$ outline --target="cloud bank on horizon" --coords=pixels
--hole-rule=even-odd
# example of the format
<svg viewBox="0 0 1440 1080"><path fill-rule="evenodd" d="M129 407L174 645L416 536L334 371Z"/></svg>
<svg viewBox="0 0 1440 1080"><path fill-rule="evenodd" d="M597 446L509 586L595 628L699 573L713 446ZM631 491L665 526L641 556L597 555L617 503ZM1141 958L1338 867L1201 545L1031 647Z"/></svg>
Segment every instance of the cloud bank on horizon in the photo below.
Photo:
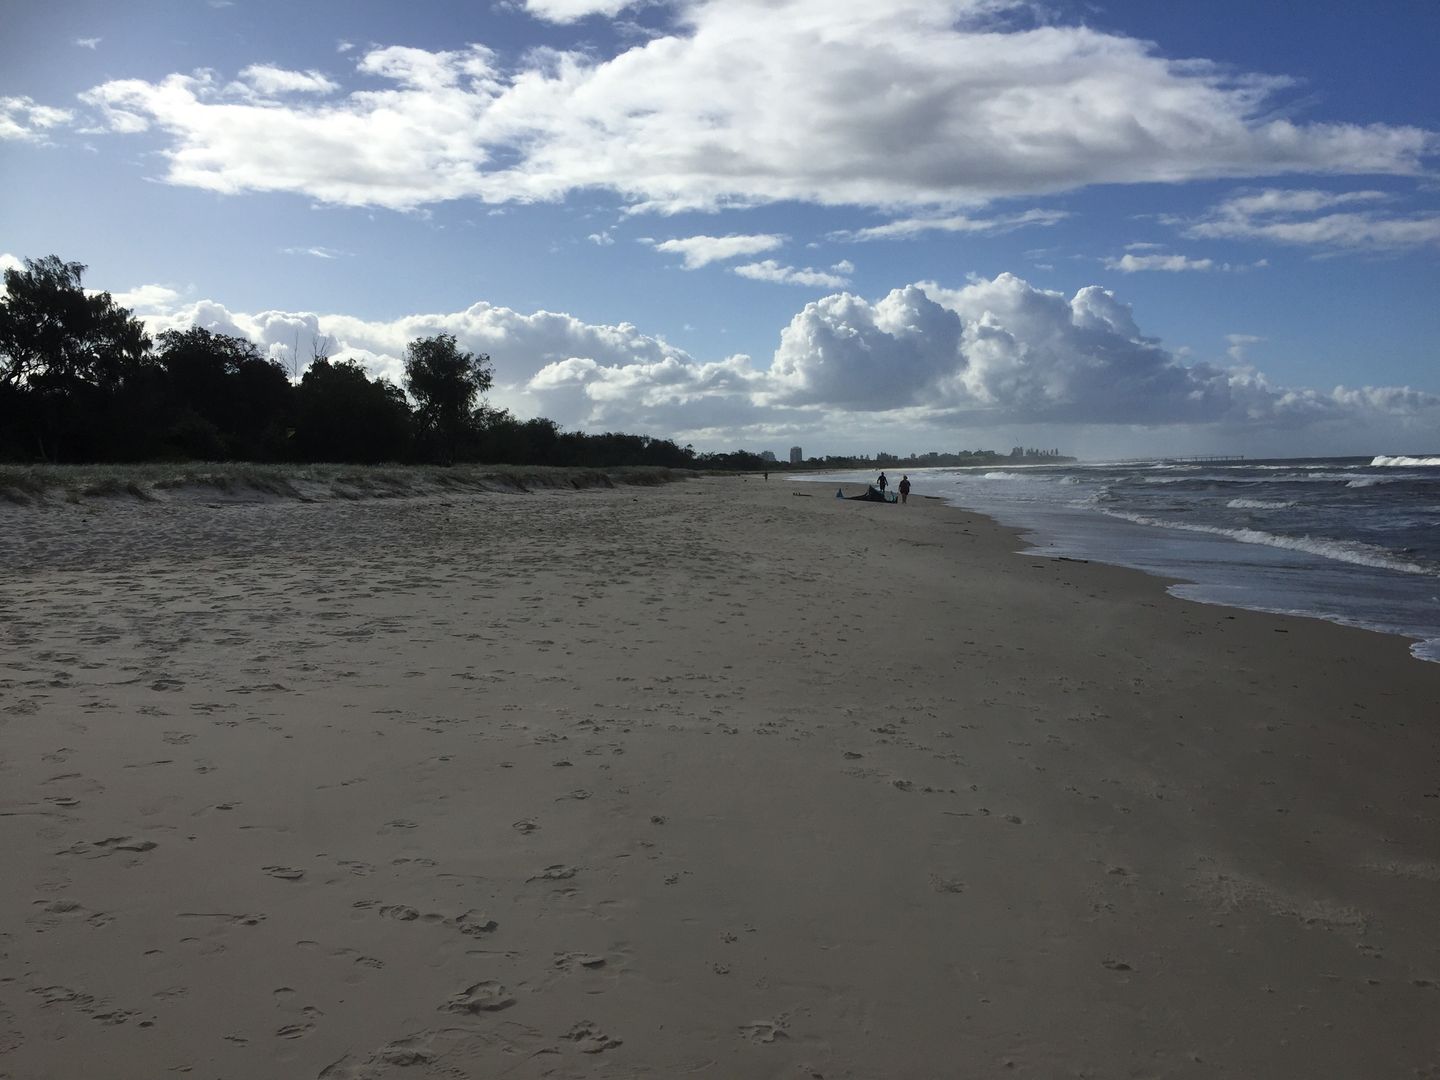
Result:
<svg viewBox="0 0 1440 1080"><path fill-rule="evenodd" d="M153 333L195 326L248 338L286 364L317 352L360 362L375 375L402 382L405 345L416 337L453 333L462 347L496 359L494 403L527 415L545 415L570 429L663 432L703 449L733 449L738 443L789 442L844 429L860 452L898 434L929 449L959 449L957 431L1062 431L1097 454L1122 452L1132 437L1170 428L1202 439L1218 434L1255 452L1278 454L1321 438L1351 442L1358 452L1408 434L1428 437L1440 428L1440 396L1406 387L1336 387L1328 391L1278 386L1243 361L1242 349L1260 339L1232 334L1231 364L1185 363L1141 331L1129 306L1105 288L1090 285L1068 297L1007 273L952 288L933 282L912 283L873 302L843 291L806 304L783 329L768 367L743 354L703 361L628 323L596 326L559 312L523 313L481 302L459 312L412 315L382 323L343 314L274 311L238 313L212 300L187 301L174 289L152 285L112 295L137 311Z"/></svg>

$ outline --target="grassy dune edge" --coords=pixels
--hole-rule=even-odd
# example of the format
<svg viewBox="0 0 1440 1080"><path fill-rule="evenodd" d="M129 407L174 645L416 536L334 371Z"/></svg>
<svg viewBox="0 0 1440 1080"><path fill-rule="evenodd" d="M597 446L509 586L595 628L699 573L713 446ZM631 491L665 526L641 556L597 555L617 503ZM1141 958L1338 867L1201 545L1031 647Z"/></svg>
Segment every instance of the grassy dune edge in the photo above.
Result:
<svg viewBox="0 0 1440 1080"><path fill-rule="evenodd" d="M431 494L501 492L523 493L537 490L603 488L625 485L655 485L688 478L696 474L662 467L636 466L607 469L539 466L273 465L234 463L114 465L0 465L0 500L13 504L76 503L89 499L126 498L149 502L194 500L251 502L273 499L313 501L408 497Z"/></svg>

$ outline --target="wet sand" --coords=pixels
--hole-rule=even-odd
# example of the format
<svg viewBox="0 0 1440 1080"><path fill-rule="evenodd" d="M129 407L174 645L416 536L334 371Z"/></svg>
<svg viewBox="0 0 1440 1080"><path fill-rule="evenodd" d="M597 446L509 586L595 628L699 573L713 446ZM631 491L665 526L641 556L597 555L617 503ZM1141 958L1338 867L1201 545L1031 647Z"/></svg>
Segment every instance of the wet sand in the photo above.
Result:
<svg viewBox="0 0 1440 1080"><path fill-rule="evenodd" d="M1341 627L1181 602L1138 572L1021 555L1014 532L914 495L906 507L837 502L831 486L771 478L694 480L657 489L254 505L99 501L0 510L0 1078L92 1078L761 1077L1440 1077L1440 666L1411 659L1403 641Z"/></svg>

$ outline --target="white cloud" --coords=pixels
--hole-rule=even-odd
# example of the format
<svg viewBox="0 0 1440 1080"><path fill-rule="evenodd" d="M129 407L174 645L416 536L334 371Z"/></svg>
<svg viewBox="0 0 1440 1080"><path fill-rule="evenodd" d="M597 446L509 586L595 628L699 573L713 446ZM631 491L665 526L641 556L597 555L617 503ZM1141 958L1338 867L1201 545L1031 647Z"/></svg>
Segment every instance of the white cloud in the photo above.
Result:
<svg viewBox="0 0 1440 1080"><path fill-rule="evenodd" d="M37 104L33 99L25 96L15 97L0 97L0 140L41 141L46 131L64 125L73 119L73 113L67 110Z"/></svg>
<svg viewBox="0 0 1440 1080"><path fill-rule="evenodd" d="M1136 255L1127 253L1118 259L1110 258L1103 261L1107 268L1127 273L1151 271L1175 272L1190 271L1209 271L1216 268L1214 261L1208 258L1194 259L1180 254L1168 254Z"/></svg>
<svg viewBox="0 0 1440 1080"><path fill-rule="evenodd" d="M844 288L848 283L848 279L842 275L809 268L801 269L780 265L774 260L766 260L732 267L734 274L754 280L776 283L828 288Z"/></svg>
<svg viewBox="0 0 1440 1080"><path fill-rule="evenodd" d="M257 94L268 97L292 93L328 94L339 90L339 85L317 71L295 71L264 64L255 64L247 67L240 72L240 79Z"/></svg>
<svg viewBox="0 0 1440 1080"><path fill-rule="evenodd" d="M130 290L111 294L113 302L138 313L148 313L161 315L174 309L182 301L182 293L170 287L156 284L146 284Z"/></svg>
<svg viewBox="0 0 1440 1080"><path fill-rule="evenodd" d="M1228 345L1226 351L1227 356L1236 364L1244 364L1246 360L1246 352L1250 345L1262 343L1266 340L1264 337L1247 334L1232 333L1225 336Z"/></svg>
<svg viewBox="0 0 1440 1080"><path fill-rule="evenodd" d="M722 237L703 235L672 239L652 244L656 251L678 254L682 257L684 268L688 270L698 269L711 263L770 251L782 246L786 238L776 234L756 234L752 235L730 235Z"/></svg>
<svg viewBox="0 0 1440 1080"><path fill-rule="evenodd" d="M1193 238L1256 240L1327 250L1399 251L1440 245L1440 212L1397 214L1382 208L1393 200L1379 191L1332 193L1314 190L1269 190L1236 196L1215 205L1204 218L1189 225L1184 234ZM1357 206L1361 208L1340 210L1335 208Z"/></svg>
<svg viewBox="0 0 1440 1080"><path fill-rule="evenodd" d="M1056 224L1069 216L1066 212L1032 209L1019 214L995 218L976 218L963 214L902 219L880 225L852 231L843 231L832 234L831 239L861 241L909 238L929 231L969 234L997 234L1029 226L1047 226Z"/></svg>
<svg viewBox="0 0 1440 1080"><path fill-rule="evenodd" d="M1312 123L1272 118L1285 80L1240 74L1202 60L1167 60L1148 43L1076 25L1009 31L1002 19L1019 0L680 0L671 31L608 56L540 49L505 67L482 45L444 53L397 47L369 50L357 58L363 86L318 102L269 99L238 103L209 72L107 82L82 95L118 131L159 130L167 140L168 181L222 192L291 191L328 203L408 209L461 197L493 202L551 200L583 188L615 191L635 208L662 212L785 201L953 212L999 197L1063 191L1088 185L1303 174L1417 173L1437 138L1414 127ZM558 19L619 10L618 0L535 0L530 10Z"/></svg>
<svg viewBox="0 0 1440 1080"><path fill-rule="evenodd" d="M346 252L321 246L310 246L308 247L289 247L281 249L281 254L296 255L303 255L326 260L333 260L345 256Z"/></svg>
<svg viewBox="0 0 1440 1080"><path fill-rule="evenodd" d="M609 246L613 245L615 241L609 230L602 230L596 233L588 234L587 239L598 246Z"/></svg>
<svg viewBox="0 0 1440 1080"><path fill-rule="evenodd" d="M92 37L90 38L76 38L73 43L75 46L95 50L103 39L100 37Z"/></svg>
<svg viewBox="0 0 1440 1080"><path fill-rule="evenodd" d="M569 23L593 15L613 17L626 8L635 5L639 0L525 0L524 7L531 14L538 18L555 23Z"/></svg>
<svg viewBox="0 0 1440 1080"><path fill-rule="evenodd" d="M3 282L3 273L8 270L24 271L24 265L21 259L9 253L0 253L0 300L9 294Z"/></svg>

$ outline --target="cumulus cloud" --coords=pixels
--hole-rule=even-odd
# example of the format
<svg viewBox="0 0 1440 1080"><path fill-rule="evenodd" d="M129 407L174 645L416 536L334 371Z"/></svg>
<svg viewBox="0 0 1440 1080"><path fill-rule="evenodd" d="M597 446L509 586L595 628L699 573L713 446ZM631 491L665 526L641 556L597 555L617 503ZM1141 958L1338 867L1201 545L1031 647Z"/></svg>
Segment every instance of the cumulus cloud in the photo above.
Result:
<svg viewBox="0 0 1440 1080"><path fill-rule="evenodd" d="M1214 206L1203 219L1190 224L1184 232L1188 237L1270 241L1283 244L1331 250L1395 251L1440 245L1440 212L1404 214L1388 211L1392 198L1376 190L1335 193L1313 190L1269 189L1232 197Z"/></svg>
<svg viewBox="0 0 1440 1080"><path fill-rule="evenodd" d="M1265 337L1247 334L1232 333L1224 336L1228 344L1226 353L1235 364L1243 364L1246 360L1246 352L1249 346L1266 341Z"/></svg>
<svg viewBox="0 0 1440 1080"><path fill-rule="evenodd" d="M147 284L126 291L111 294L113 301L119 305L139 313L160 314L171 312L181 301L182 297L180 292L170 287L156 284Z"/></svg>
<svg viewBox="0 0 1440 1080"><path fill-rule="evenodd" d="M711 263L770 251L782 246L786 239L783 235L769 234L733 235L721 237L702 235L672 239L652 244L656 251L681 255L685 269L690 270L698 269Z"/></svg>
<svg viewBox="0 0 1440 1080"><path fill-rule="evenodd" d="M73 43L75 46L95 50L103 39L100 37L91 37L89 38L76 38Z"/></svg>
<svg viewBox="0 0 1440 1080"><path fill-rule="evenodd" d="M194 325L247 337L285 365L301 369L315 350L358 360L373 373L400 382L405 344L417 337L451 332L464 348L491 355L498 379L491 401L522 416L547 415L569 429L641 431L717 449L762 439L860 437L919 448L954 447L962 430L1004 444L1016 432L1149 430L1150 446L1159 433L1186 431L1188 442L1269 438L1273 445L1333 447L1340 433L1366 431L1390 440L1400 431L1431 442L1440 436L1440 395L1405 387L1338 387L1328 390L1276 386L1243 361L1254 335L1229 335L1229 362L1188 362L1143 333L1130 307L1110 291L1092 285L1069 295L1039 288L1010 273L952 288L928 281L907 285L874 300L839 291L804 305L783 329L767 365L742 354L703 360L629 324L590 324L563 313L518 311L481 302L459 312L413 315L387 322L305 312L235 312L214 301L183 302L172 290L151 287L117 295L135 300L152 333Z"/></svg>
<svg viewBox="0 0 1440 1080"><path fill-rule="evenodd" d="M42 141L47 131L68 123L73 119L73 113L68 110L41 105L27 96L0 97L0 140Z"/></svg>
<svg viewBox="0 0 1440 1080"><path fill-rule="evenodd" d="M1297 122L1273 117L1286 80L1238 73L1203 60L1168 60L1147 42L1074 25L1015 30L1004 18L1028 0L677 0L669 32L620 47L611 55L540 48L507 65L482 44L449 52L393 47L356 51L357 88L297 100L296 90L323 90L329 79L309 72L250 79L257 100L237 100L213 72L105 82L81 95L116 132L162 132L169 182L224 192L291 191L329 203L409 209L445 200L471 198L493 202L553 200L582 189L615 191L635 209L667 212L786 201L951 213L998 197L1057 192L1089 185L1309 174L1418 173L1436 146L1435 134L1412 127ZM530 11L560 20L620 10L620 0L531 0ZM918 228L948 227L941 216Z"/></svg>

